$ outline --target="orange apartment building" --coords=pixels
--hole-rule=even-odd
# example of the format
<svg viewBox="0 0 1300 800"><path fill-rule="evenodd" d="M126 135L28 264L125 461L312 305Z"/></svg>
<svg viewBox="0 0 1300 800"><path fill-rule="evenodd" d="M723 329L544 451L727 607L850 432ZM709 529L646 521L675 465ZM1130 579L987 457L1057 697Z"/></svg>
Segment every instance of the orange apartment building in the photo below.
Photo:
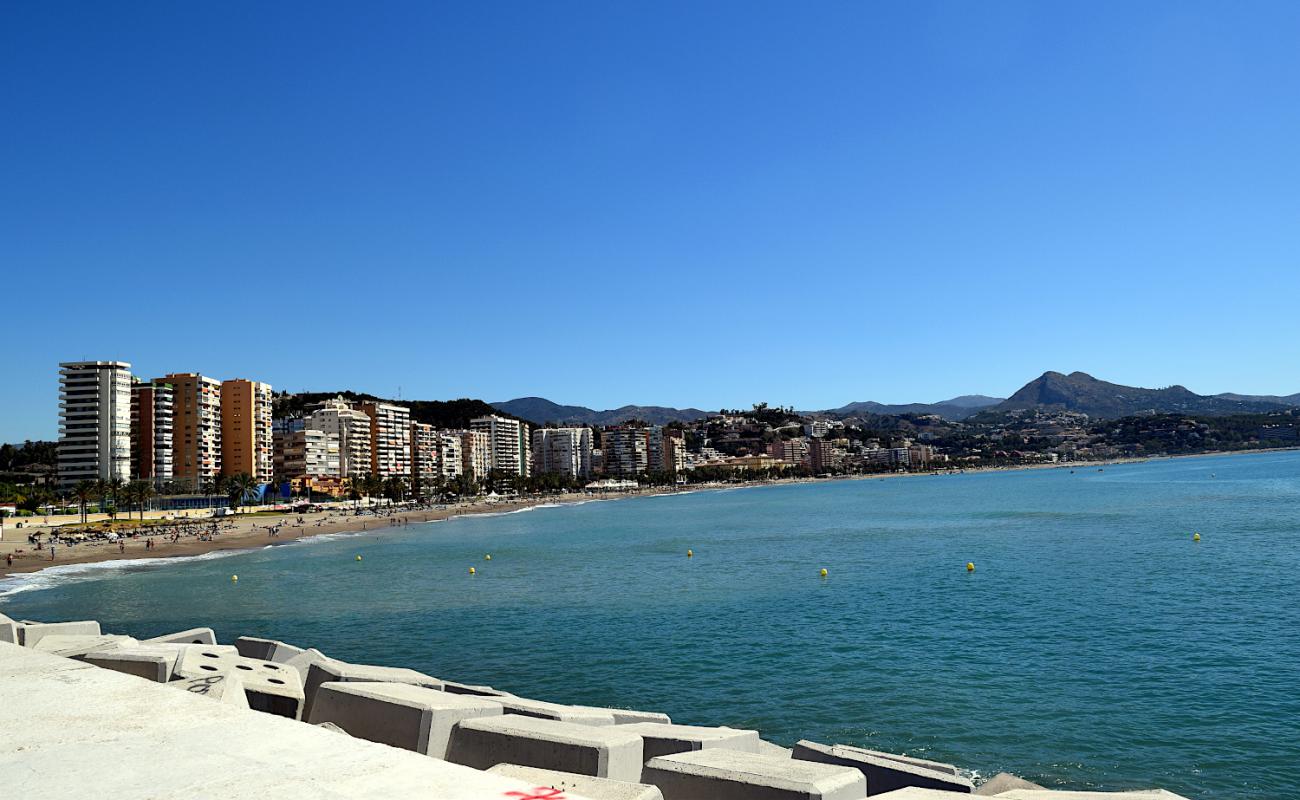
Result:
<svg viewBox="0 0 1300 800"><path fill-rule="evenodd" d="M200 491L222 473L221 382L197 373L174 373L163 377L160 382L171 385L173 392L172 467L174 479L189 481L195 491Z"/></svg>
<svg viewBox="0 0 1300 800"><path fill-rule="evenodd" d="M274 459L272 421L272 390L269 384L243 379L233 379L222 382L220 388L221 475L234 475L246 473L263 483L270 482L274 476Z"/></svg>

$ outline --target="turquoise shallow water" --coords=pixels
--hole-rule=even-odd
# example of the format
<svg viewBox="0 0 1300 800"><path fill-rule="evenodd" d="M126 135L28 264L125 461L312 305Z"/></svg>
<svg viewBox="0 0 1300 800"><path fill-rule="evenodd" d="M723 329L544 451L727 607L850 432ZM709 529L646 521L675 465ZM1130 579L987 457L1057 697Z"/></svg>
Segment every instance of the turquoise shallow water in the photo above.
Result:
<svg viewBox="0 0 1300 800"><path fill-rule="evenodd" d="M144 636L207 623L225 640L243 634L277 637L347 659L406 666L555 701L663 709L680 722L753 727L786 746L801 737L865 745L953 762L986 775L1005 769L1055 787L1117 789L1157 785L1197 798L1293 798L1300 787L1300 453L1156 461L1135 465L781 486L602 502L415 526L400 531L288 544L234 555L132 567L76 568L0 584L0 611L19 618L100 618L108 629Z"/></svg>

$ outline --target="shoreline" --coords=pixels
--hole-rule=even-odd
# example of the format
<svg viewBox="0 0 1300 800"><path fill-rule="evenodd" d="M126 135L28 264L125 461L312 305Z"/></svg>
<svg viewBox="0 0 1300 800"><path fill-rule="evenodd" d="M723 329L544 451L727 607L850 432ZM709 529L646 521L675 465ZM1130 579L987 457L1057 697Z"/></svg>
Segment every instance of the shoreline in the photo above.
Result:
<svg viewBox="0 0 1300 800"><path fill-rule="evenodd" d="M156 547L146 550L145 537L124 540L122 549L113 543L101 542L60 547L53 562L48 557L48 550L33 551L26 542L0 542L0 555L15 553L13 566L0 565L0 579L38 573L54 567L123 561L188 558L221 551L255 551L272 544L333 534L380 533L416 524L448 520L460 517L511 513L539 507L555 507L634 498L828 482L931 477L1053 469L1088 469L1174 459L1294 452L1300 448L1273 448L1265 449L1122 458L1082 462L1068 462L906 473L884 473L784 479L726 484L702 484L679 489L668 487L650 487L636 492L599 495L576 493L493 502L483 500L431 509L408 509L366 506L367 513L356 516L348 506L307 514L271 514L251 512L228 518L194 517L188 521L209 524L215 521L223 527L214 539L182 538L173 544L155 533ZM275 537L268 534L269 528L277 528Z"/></svg>

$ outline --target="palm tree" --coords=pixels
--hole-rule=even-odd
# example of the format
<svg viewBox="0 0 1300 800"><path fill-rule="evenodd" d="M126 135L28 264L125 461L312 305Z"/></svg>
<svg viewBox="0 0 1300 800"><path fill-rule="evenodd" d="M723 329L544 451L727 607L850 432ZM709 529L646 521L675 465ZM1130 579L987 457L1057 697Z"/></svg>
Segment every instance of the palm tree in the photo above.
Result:
<svg viewBox="0 0 1300 800"><path fill-rule="evenodd" d="M230 501L230 507L235 510L248 498L257 494L259 484L256 478L246 472L227 477L225 481L226 494Z"/></svg>
<svg viewBox="0 0 1300 800"><path fill-rule="evenodd" d="M143 480L137 480L130 483L126 486L124 491L129 500L136 505L142 522L146 502L155 495L155 491L151 482Z"/></svg>
<svg viewBox="0 0 1300 800"><path fill-rule="evenodd" d="M224 478L217 476L213 477L204 479L201 478L199 484L201 493L205 496L205 505L211 506L211 496L224 493Z"/></svg>
<svg viewBox="0 0 1300 800"><path fill-rule="evenodd" d="M95 497L96 489L96 483L88 480L83 480L76 483L71 492L78 502L81 519L81 524L86 524L87 518L87 506L90 499Z"/></svg>
<svg viewBox="0 0 1300 800"><path fill-rule="evenodd" d="M113 502L110 513L110 518L115 521L118 506L121 504L121 500L127 499L122 496L126 485L125 481L122 478L114 477L107 482L107 491L112 494Z"/></svg>
<svg viewBox="0 0 1300 800"><path fill-rule="evenodd" d="M349 499L353 501L355 506L359 507L359 503L363 496L367 495L367 490L369 478L365 475L354 475L349 477L349 484L348 495Z"/></svg>

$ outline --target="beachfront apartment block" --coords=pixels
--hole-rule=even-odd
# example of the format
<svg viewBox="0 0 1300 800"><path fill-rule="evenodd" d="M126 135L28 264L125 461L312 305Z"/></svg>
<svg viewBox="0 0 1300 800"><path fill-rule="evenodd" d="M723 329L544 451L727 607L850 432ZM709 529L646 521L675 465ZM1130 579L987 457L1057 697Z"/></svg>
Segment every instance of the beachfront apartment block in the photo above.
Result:
<svg viewBox="0 0 1300 800"><path fill-rule="evenodd" d="M275 445L275 472L286 478L340 478L340 452L338 436L318 429L302 427L295 430L282 430L274 433Z"/></svg>
<svg viewBox="0 0 1300 800"><path fill-rule="evenodd" d="M197 373L171 373L159 380L172 386L173 394L173 474L176 479L189 481L194 489L201 491L221 475L222 461L221 382Z"/></svg>
<svg viewBox="0 0 1300 800"><path fill-rule="evenodd" d="M397 477L410 478L412 474L411 453L411 424L409 407L377 402L361 402L358 407L370 420L371 474L382 478Z"/></svg>
<svg viewBox="0 0 1300 800"><path fill-rule="evenodd" d="M144 381L132 379L131 425L131 461L130 474L136 478L159 484L173 479L174 391L171 385L161 380Z"/></svg>
<svg viewBox="0 0 1300 800"><path fill-rule="evenodd" d="M768 454L789 464L797 466L810 464L810 444L807 438L798 437L793 439L779 440L770 443L767 449Z"/></svg>
<svg viewBox="0 0 1300 800"><path fill-rule="evenodd" d="M270 384L244 379L230 379L220 384L222 475L250 474L261 483L271 482L274 475L274 454L272 424L272 390Z"/></svg>
<svg viewBox="0 0 1300 800"><path fill-rule="evenodd" d="M661 469L675 474L686 470L686 458L687 450L684 432L678 430L662 431L662 441L661 452L662 458Z"/></svg>
<svg viewBox="0 0 1300 800"><path fill-rule="evenodd" d="M488 468L515 475L528 476L531 471L530 455L531 445L527 423L506 417L495 415L489 415L472 419L470 423L471 430L487 433L489 438L488 453Z"/></svg>
<svg viewBox="0 0 1300 800"><path fill-rule="evenodd" d="M441 437L439 431L429 424L412 421L410 425L410 460L412 480L426 491L437 482L441 474L440 469L439 445Z"/></svg>
<svg viewBox="0 0 1300 800"><path fill-rule="evenodd" d="M601 450L604 475L630 478L647 471L649 467L650 436L648 429L633 427L610 428L601 433Z"/></svg>
<svg viewBox="0 0 1300 800"><path fill-rule="evenodd" d="M447 431L437 431L438 463L441 476L446 481L454 480L464 473L463 436L461 432Z"/></svg>
<svg viewBox="0 0 1300 800"><path fill-rule="evenodd" d="M473 479L480 480L486 476L491 464L491 436L485 431L477 430L459 431L458 436L461 441L462 463L462 472Z"/></svg>
<svg viewBox="0 0 1300 800"><path fill-rule="evenodd" d="M532 432L532 458L534 474L557 473L584 480L591 476L592 430L587 427L568 427L564 428L538 428Z"/></svg>
<svg viewBox="0 0 1300 800"><path fill-rule="evenodd" d="M83 480L130 479L131 363L118 361L85 361L60 363L60 396L58 458L58 483L61 488L68 488Z"/></svg>
<svg viewBox="0 0 1300 800"><path fill-rule="evenodd" d="M321 403L306 419L306 427L334 435L339 442L339 477L354 477L371 473L371 421L368 415L355 409L340 396Z"/></svg>

